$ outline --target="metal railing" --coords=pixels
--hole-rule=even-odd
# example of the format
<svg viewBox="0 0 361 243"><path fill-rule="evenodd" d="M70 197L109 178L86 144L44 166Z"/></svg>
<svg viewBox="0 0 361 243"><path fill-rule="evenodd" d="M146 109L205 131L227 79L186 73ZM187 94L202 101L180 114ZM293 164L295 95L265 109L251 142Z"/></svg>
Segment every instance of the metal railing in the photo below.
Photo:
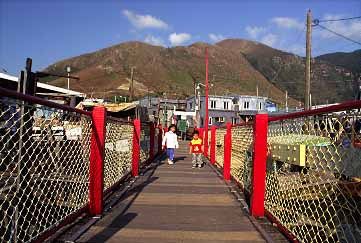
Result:
<svg viewBox="0 0 361 243"><path fill-rule="evenodd" d="M42 241L56 230L82 213L87 212L94 215L102 212L103 191L107 192L132 172L133 176L137 174L134 170L139 168L140 161L145 162L149 157L149 139L153 139L155 144L159 138L149 135L149 129L141 127L142 138L139 144L134 143L135 129L132 123L110 117L106 117L104 109L97 113L76 109L35 97L0 88L0 219L0 242L21 242ZM134 146L141 147L143 156L141 161L141 154L138 148L133 152ZM153 149L153 153L162 152L157 149Z"/></svg>
<svg viewBox="0 0 361 243"><path fill-rule="evenodd" d="M331 110L316 114L303 114L299 117L279 118L271 118L268 131L268 148L269 154L267 162L266 191L265 209L301 242L361 242L361 153L361 112L357 110L346 107L335 112Z"/></svg>
<svg viewBox="0 0 361 243"><path fill-rule="evenodd" d="M299 242L361 242L361 101L356 101L319 109L272 117L265 115L255 115L253 124L242 124L234 126L228 130L223 127L216 129L214 146L216 151L215 158L217 165L223 169L225 177L229 172L232 177L245 192L253 215L258 216L266 215L279 226L281 230L289 236L292 241ZM228 138L231 143L229 151L223 147ZM266 117L268 124L257 121ZM226 165L227 160L231 161L230 170ZM228 133L232 136L223 136Z"/></svg>
<svg viewBox="0 0 361 243"><path fill-rule="evenodd" d="M105 152L104 167L104 189L105 191L128 174L131 173L132 167L132 156L133 152L132 148L133 132L134 129L132 124L109 117L106 120Z"/></svg>

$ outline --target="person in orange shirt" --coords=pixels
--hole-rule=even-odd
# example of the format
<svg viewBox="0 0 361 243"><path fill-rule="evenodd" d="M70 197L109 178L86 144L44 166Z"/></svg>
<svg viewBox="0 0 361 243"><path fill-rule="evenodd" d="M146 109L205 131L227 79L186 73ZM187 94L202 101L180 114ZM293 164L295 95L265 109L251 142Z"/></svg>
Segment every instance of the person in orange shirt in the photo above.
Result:
<svg viewBox="0 0 361 243"><path fill-rule="evenodd" d="M203 154L203 142L201 138L199 138L199 133L198 131L194 131L193 136L193 138L189 144L190 148L189 154L193 155L192 156L192 164L193 164L192 168L199 168L203 167L202 152Z"/></svg>

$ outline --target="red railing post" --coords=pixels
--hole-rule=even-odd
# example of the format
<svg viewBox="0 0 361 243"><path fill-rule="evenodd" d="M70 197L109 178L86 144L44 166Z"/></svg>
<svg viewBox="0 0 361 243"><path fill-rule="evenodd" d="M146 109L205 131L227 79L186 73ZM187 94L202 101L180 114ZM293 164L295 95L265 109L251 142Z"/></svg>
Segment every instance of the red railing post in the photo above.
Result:
<svg viewBox="0 0 361 243"><path fill-rule="evenodd" d="M211 129L211 136L210 153L210 160L211 164L215 164L216 159L215 157L216 153L215 155L216 149L216 126L212 126Z"/></svg>
<svg viewBox="0 0 361 243"><path fill-rule="evenodd" d="M264 215L265 185L266 187L266 170L267 148L267 143L268 121L268 114L257 114L255 118L254 127L254 134L253 163L252 184L251 207L251 215L258 217L263 217Z"/></svg>
<svg viewBox="0 0 361 243"><path fill-rule="evenodd" d="M139 172L140 154L140 139L141 127L140 120L136 119L137 120L134 120L133 142L133 146L132 165L132 176L138 176Z"/></svg>
<svg viewBox="0 0 361 243"><path fill-rule="evenodd" d="M159 125L158 128L158 154L161 154L162 152L162 140L163 130L161 125Z"/></svg>
<svg viewBox="0 0 361 243"><path fill-rule="evenodd" d="M103 107L95 107L92 113L92 121L93 119L91 136L90 153L89 176L89 210L90 214L94 216L102 214L103 206L103 186L104 176L103 172L105 151L105 136L106 134L105 125L106 109Z"/></svg>
<svg viewBox="0 0 361 243"><path fill-rule="evenodd" d="M150 124L150 141L149 145L150 143L149 158L149 159L151 163L154 159L154 150L155 134L155 125L152 121Z"/></svg>
<svg viewBox="0 0 361 243"><path fill-rule="evenodd" d="M231 160L232 142L232 123L228 122L227 125L227 131L225 135L224 142L224 162L223 167L224 179L226 180L230 180L231 176Z"/></svg>

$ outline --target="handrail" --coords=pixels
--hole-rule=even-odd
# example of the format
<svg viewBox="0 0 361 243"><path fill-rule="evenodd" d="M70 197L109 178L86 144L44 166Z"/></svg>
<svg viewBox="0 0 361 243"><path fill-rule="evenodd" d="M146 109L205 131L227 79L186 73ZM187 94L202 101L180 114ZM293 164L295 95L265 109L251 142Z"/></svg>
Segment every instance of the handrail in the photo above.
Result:
<svg viewBox="0 0 361 243"><path fill-rule="evenodd" d="M106 119L113 121L122 123L127 124L133 125L133 121L129 121L121 118L111 117L113 116L107 116Z"/></svg>
<svg viewBox="0 0 361 243"><path fill-rule="evenodd" d="M237 124L233 124L232 127L240 127L245 126L252 125L255 123L252 121L250 122L244 122Z"/></svg>
<svg viewBox="0 0 361 243"><path fill-rule="evenodd" d="M276 121L280 121L282 120L293 119L308 116L317 115L325 113L339 112L339 111L356 109L361 108L361 100L359 101L351 101L339 104L321 108L310 110L298 112L286 114L285 115L271 116L269 118L269 122Z"/></svg>
<svg viewBox="0 0 361 243"><path fill-rule="evenodd" d="M0 87L0 95L5 96L11 98L16 98L20 100L26 101L33 104L38 104L46 106L53 108L59 109L71 112L79 113L84 115L91 116L92 112L86 111L68 106L49 101L38 97L27 95L14 91L3 88Z"/></svg>

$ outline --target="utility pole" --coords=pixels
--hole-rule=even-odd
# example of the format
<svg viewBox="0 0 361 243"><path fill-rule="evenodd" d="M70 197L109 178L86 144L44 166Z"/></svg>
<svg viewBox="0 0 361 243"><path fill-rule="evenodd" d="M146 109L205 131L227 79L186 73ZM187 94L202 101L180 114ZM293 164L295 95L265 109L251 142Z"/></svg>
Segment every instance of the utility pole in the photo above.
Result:
<svg viewBox="0 0 361 243"><path fill-rule="evenodd" d="M135 67L133 67L135 66L131 67L131 73L130 88L129 87L130 94L130 100L132 103L134 96L134 71Z"/></svg>
<svg viewBox="0 0 361 243"><path fill-rule="evenodd" d="M259 110L259 102L258 104L259 101L259 97L258 99L259 95L259 90L258 86L258 82L257 80L256 91L256 95L257 97L256 102L257 110Z"/></svg>
<svg viewBox="0 0 361 243"><path fill-rule="evenodd" d="M206 76L205 81L206 85L205 90L205 112L205 125L204 144L204 154L207 158L208 154L208 136L209 118L209 109L208 111L209 105L209 90L208 71L208 48L206 48L205 51L205 60Z"/></svg>
<svg viewBox="0 0 361 243"><path fill-rule="evenodd" d="M305 87L304 102L304 106L305 110L309 110L310 108L310 99L309 101L310 95L310 88L311 68L311 39L312 19L312 15L311 10L308 10L307 15L307 23L306 42L306 62L305 69L306 67L305 74Z"/></svg>
<svg viewBox="0 0 361 243"><path fill-rule="evenodd" d="M285 96L285 107L287 113L288 111L288 92L286 89Z"/></svg>

